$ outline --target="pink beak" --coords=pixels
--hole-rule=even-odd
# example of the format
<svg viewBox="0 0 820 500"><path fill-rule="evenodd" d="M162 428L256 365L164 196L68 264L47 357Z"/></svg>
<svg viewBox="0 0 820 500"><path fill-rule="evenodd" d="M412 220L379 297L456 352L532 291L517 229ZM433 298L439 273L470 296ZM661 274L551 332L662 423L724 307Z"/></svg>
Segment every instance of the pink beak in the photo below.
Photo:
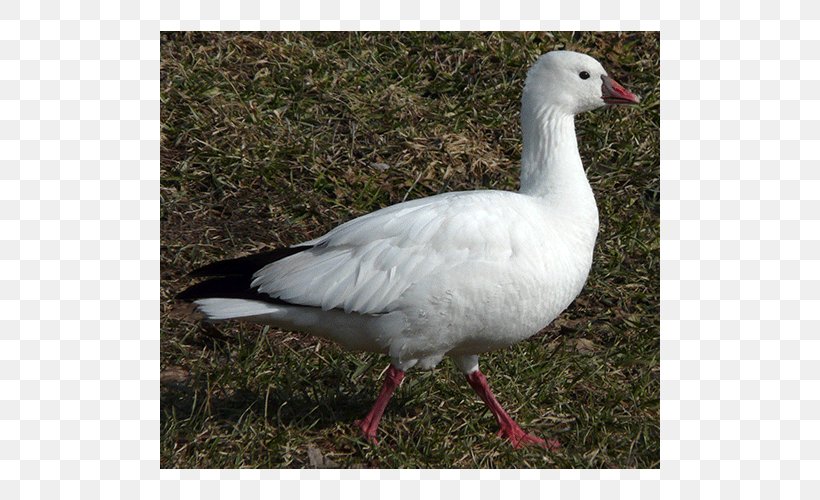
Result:
<svg viewBox="0 0 820 500"><path fill-rule="evenodd" d="M640 102L640 98L626 89L610 77L604 75L601 77L603 81L602 86L602 98L606 104L636 104Z"/></svg>

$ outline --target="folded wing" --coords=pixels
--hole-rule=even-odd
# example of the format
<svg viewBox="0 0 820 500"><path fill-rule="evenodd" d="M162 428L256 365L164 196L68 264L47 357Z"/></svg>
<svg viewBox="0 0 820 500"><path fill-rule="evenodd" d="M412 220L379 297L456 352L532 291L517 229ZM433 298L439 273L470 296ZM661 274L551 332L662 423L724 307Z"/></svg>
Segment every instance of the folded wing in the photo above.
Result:
<svg viewBox="0 0 820 500"><path fill-rule="evenodd" d="M510 201L512 193L492 191L445 194L392 206L353 220L336 228L325 235L299 246L310 248L264 266L253 274L252 288L258 293L292 304L341 310L363 314L381 314L391 311L408 288L413 285L468 261L501 263L509 260L528 230L528 224Z"/></svg>

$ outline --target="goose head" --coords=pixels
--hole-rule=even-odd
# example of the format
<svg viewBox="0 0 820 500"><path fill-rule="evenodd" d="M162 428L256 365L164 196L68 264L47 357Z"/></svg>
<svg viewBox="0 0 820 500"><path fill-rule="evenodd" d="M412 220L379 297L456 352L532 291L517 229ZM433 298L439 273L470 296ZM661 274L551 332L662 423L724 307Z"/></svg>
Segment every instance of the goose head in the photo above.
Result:
<svg viewBox="0 0 820 500"><path fill-rule="evenodd" d="M640 101L639 97L629 91L612 79L598 61L587 55L570 51L553 51L540 56L528 73L525 84L523 100L524 107L539 109L549 108L563 114L573 115L608 105L621 104L635 104Z"/></svg>

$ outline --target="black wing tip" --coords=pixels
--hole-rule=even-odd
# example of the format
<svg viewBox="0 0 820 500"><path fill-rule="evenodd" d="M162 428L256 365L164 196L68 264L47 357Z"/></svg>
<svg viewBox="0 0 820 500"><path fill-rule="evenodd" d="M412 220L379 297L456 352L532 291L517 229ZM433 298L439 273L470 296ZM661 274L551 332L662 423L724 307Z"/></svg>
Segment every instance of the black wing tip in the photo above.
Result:
<svg viewBox="0 0 820 500"><path fill-rule="evenodd" d="M251 287L252 278L245 276L224 276L210 278L190 286L175 296L177 300L190 303L200 299L218 298L223 299L240 299L260 301L280 305L296 305L261 292Z"/></svg>
<svg viewBox="0 0 820 500"><path fill-rule="evenodd" d="M245 275L251 275L266 265L311 248L310 244L292 247L285 247L237 258L222 260L211 263L193 270L186 275L190 277L244 276Z"/></svg>
<svg viewBox="0 0 820 500"><path fill-rule="evenodd" d="M285 247L237 258L214 262L189 272L188 277L204 277L208 279L192 285L176 295L175 299L186 302L193 302L199 299L214 298L235 298L264 301L279 304L290 304L281 300L259 292L251 287L254 273L265 266L271 263L312 248L309 244L292 247Z"/></svg>
<svg viewBox="0 0 820 500"><path fill-rule="evenodd" d="M192 285L176 295L176 299L188 302L194 302L195 300L207 298L247 298L256 294L250 287L250 281L239 277L227 276L229 277L219 277L208 279Z"/></svg>
<svg viewBox="0 0 820 500"><path fill-rule="evenodd" d="M197 283L188 287L184 290L176 294L174 298L177 300L187 302L192 302L198 299L207 297L200 294L201 288L199 285L201 285L206 282L200 282L202 283Z"/></svg>

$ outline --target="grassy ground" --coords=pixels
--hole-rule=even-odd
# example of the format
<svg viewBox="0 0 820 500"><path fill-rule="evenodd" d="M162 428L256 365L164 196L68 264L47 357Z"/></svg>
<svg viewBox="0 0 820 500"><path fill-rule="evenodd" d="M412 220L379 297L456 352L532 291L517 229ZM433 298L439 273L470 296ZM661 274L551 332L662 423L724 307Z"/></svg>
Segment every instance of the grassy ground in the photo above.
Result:
<svg viewBox="0 0 820 500"><path fill-rule="evenodd" d="M162 35L162 375L162 466L183 468L282 467L534 467L653 468L659 466L659 42L658 33L502 33L289 33L243 34L169 33ZM363 416L374 401L387 357L346 353L330 343L293 333L238 322L205 327L187 319L171 298L190 283L184 273L204 263L310 239L349 219L387 205L440 192L480 188L516 190L521 146L518 120L522 78L539 53L558 48L581 50L599 59L617 80L644 98L641 106L588 113L578 118L579 144L599 206L601 226L592 272L584 292L564 314L540 334L512 348L482 357L482 367L500 401L527 431L561 440L563 448L553 453L534 448L515 450L496 436L494 419L447 359L434 372L410 372L388 408L381 427L381 446L372 447L359 438L352 421Z"/></svg>

